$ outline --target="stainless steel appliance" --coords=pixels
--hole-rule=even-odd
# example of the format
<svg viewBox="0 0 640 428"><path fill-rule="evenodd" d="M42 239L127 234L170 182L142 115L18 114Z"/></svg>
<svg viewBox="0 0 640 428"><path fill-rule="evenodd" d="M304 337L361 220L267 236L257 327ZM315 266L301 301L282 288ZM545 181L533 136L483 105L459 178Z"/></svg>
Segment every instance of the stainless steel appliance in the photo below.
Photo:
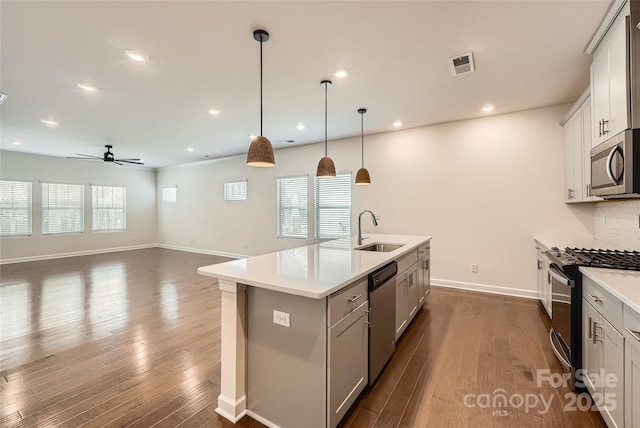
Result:
<svg viewBox="0 0 640 428"><path fill-rule="evenodd" d="M640 129L629 129L600 144L591 150L591 194L608 198L619 198L640 197Z"/></svg>
<svg viewBox="0 0 640 428"><path fill-rule="evenodd" d="M395 283L393 279L397 273L397 263L394 261L371 273L368 278L370 312L369 317L369 385L373 384L389 359L395 349L395 316L396 296Z"/></svg>
<svg viewBox="0 0 640 428"><path fill-rule="evenodd" d="M571 373L570 380L571 388L580 390L584 388L581 378L576 378L576 370L582 368L582 303L582 276L579 270L580 266L634 270L640 271L640 251L625 251L567 248L562 251L555 247L544 253L549 260L549 273L552 285L552 327L550 331L550 338L552 349L567 373Z"/></svg>

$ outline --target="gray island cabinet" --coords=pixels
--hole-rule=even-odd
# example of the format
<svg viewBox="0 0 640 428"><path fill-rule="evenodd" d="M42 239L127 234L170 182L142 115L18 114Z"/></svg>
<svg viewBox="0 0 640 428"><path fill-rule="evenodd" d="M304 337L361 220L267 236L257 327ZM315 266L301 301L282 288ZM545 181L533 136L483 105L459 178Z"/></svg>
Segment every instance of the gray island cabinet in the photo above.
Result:
<svg viewBox="0 0 640 428"><path fill-rule="evenodd" d="M218 279L221 292L221 391L216 412L234 423L246 414L270 427L335 427L368 384L368 315L369 307L367 274L391 261L406 258L408 254L417 254L431 239L426 236L389 235L370 235L369 242L392 242L404 245L393 251L384 253L357 250L354 239L336 240L199 268L200 274Z"/></svg>

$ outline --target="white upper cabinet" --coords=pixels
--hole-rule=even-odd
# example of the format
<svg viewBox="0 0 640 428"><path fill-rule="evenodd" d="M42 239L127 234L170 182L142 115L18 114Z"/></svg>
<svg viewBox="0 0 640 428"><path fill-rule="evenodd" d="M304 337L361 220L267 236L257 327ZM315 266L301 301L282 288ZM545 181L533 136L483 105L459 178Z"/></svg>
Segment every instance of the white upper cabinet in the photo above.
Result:
<svg viewBox="0 0 640 428"><path fill-rule="evenodd" d="M592 148L621 132L629 127L629 110L627 96L628 91L627 84L627 42L625 17L630 13L628 4L620 12L593 53L593 59L591 67L591 86L592 108L591 124L592 134Z"/></svg>
<svg viewBox="0 0 640 428"><path fill-rule="evenodd" d="M566 203L599 201L601 198L591 196L591 167L590 152L592 143L591 132L591 101L588 88L569 111L561 123L564 128L565 189L564 196Z"/></svg>

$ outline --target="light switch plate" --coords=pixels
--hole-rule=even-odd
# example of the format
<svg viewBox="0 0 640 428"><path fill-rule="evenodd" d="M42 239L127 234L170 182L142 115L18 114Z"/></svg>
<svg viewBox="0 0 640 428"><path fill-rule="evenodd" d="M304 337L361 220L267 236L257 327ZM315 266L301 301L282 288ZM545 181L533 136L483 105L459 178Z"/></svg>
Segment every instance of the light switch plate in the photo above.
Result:
<svg viewBox="0 0 640 428"><path fill-rule="evenodd" d="M276 310L273 310L273 323L279 325L289 328L290 328L290 314Z"/></svg>

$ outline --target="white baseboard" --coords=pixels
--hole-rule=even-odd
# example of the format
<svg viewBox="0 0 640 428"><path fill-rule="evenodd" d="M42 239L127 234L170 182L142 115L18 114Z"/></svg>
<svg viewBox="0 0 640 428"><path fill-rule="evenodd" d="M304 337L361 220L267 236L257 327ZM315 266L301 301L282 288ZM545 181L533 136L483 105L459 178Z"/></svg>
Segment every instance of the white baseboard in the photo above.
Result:
<svg viewBox="0 0 640 428"><path fill-rule="evenodd" d="M130 246L123 247L107 248L74 252L50 254L44 255L4 259L0 260L0 265L44 260L55 259L79 256L100 254L107 253L143 249L158 247L158 244L146 244L142 245Z"/></svg>
<svg viewBox="0 0 640 428"><path fill-rule="evenodd" d="M512 288L483 284L472 283L432 278L430 282L432 286L460 289L507 296L534 299L538 299L537 291Z"/></svg>
<svg viewBox="0 0 640 428"><path fill-rule="evenodd" d="M247 410L247 415L251 417L257 421L270 428L280 428L279 426L268 420L250 410Z"/></svg>
<svg viewBox="0 0 640 428"><path fill-rule="evenodd" d="M250 257L250 256L241 254L221 252L217 251L179 246L163 244L158 244L157 247L161 248L166 249L189 252L194 253L203 254L240 259Z"/></svg>

